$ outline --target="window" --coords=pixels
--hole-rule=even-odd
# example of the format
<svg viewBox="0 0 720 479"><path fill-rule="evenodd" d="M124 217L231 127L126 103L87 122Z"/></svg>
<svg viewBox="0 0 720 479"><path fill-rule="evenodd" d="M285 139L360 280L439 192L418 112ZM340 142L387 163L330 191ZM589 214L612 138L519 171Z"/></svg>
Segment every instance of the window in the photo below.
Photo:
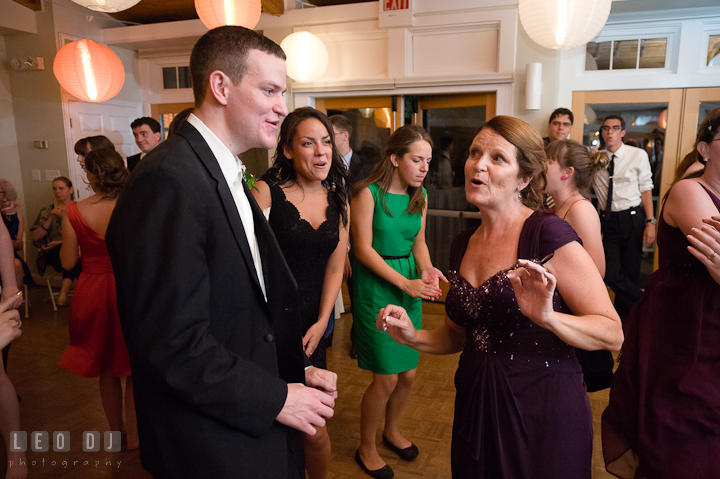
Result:
<svg viewBox="0 0 720 479"><path fill-rule="evenodd" d="M651 68L665 68L668 38L654 38L652 39L633 39L593 42L587 43L585 71L604 70L629 70Z"/></svg>
<svg viewBox="0 0 720 479"><path fill-rule="evenodd" d="M717 35L709 35L708 45L707 60L706 66L720 66L720 34Z"/></svg>
<svg viewBox="0 0 720 479"><path fill-rule="evenodd" d="M192 82L190 74L189 66L180 66L176 67L162 67L163 85L163 89L175 89L192 88Z"/></svg>

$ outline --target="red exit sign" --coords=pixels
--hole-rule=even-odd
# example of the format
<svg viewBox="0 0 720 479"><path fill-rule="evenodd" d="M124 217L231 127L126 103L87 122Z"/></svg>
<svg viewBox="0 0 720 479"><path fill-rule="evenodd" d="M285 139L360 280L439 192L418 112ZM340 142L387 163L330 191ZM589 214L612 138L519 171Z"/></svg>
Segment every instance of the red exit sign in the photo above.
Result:
<svg viewBox="0 0 720 479"><path fill-rule="evenodd" d="M384 11L402 10L406 10L410 8L410 0L383 0L383 7Z"/></svg>

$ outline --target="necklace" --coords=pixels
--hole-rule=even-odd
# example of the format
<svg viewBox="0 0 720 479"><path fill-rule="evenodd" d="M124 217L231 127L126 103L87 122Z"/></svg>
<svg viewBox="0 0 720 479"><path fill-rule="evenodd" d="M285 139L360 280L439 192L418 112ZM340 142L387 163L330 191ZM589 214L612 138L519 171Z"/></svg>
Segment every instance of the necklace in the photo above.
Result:
<svg viewBox="0 0 720 479"><path fill-rule="evenodd" d="M555 214L559 216L558 212L559 212L566 203L572 198L578 194L580 193L576 192L572 194L560 205L560 206L556 208L555 213Z"/></svg>

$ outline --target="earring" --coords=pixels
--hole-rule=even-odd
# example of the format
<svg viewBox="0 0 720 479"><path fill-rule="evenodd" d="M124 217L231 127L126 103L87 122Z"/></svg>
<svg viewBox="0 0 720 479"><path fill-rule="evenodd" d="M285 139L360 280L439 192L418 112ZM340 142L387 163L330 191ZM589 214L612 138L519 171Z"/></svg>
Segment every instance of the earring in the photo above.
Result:
<svg viewBox="0 0 720 479"><path fill-rule="evenodd" d="M567 178L567 176L566 175L562 175L561 178L561 180L566 180Z"/></svg>
<svg viewBox="0 0 720 479"><path fill-rule="evenodd" d="M518 201L522 201L522 197L521 192L518 192L518 196L517 199Z"/></svg>
<svg viewBox="0 0 720 479"><path fill-rule="evenodd" d="M705 157L701 157L699 160L700 163L704 165L708 162L709 158Z"/></svg>

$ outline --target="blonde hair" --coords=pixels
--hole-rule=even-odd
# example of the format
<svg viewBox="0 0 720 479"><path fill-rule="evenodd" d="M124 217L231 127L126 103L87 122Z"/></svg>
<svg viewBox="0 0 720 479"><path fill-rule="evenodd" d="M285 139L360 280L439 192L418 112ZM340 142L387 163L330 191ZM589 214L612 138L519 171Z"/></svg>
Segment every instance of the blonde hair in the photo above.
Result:
<svg viewBox="0 0 720 479"><path fill-rule="evenodd" d="M574 140L557 140L549 144L545 149L548 160L553 161L557 161L562 168L574 168L573 178L576 186L583 195L587 195L592 184L595 174L606 167L609 162L607 154L603 151L588 150L585 146Z"/></svg>

